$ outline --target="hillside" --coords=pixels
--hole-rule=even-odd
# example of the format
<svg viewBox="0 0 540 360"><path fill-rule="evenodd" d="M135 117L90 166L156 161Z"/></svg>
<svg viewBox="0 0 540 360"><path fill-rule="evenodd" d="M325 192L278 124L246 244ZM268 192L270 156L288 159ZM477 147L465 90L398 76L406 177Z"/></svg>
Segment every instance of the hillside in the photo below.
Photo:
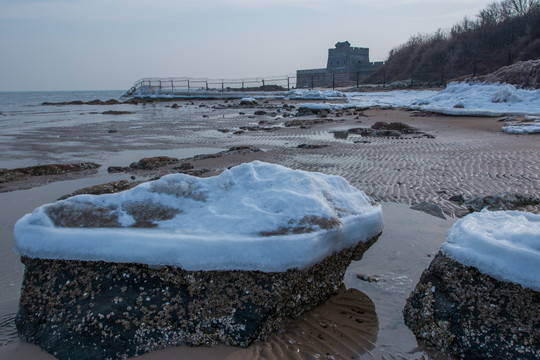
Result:
<svg viewBox="0 0 540 360"><path fill-rule="evenodd" d="M540 58L540 0L505 0L490 5L479 13L474 20L466 18L447 31L440 29L433 34L412 36L407 42L390 51L389 56L382 68L365 80L365 83L389 83L401 80L408 80L407 84L442 85L452 79L488 74L502 67L522 61Z"/></svg>

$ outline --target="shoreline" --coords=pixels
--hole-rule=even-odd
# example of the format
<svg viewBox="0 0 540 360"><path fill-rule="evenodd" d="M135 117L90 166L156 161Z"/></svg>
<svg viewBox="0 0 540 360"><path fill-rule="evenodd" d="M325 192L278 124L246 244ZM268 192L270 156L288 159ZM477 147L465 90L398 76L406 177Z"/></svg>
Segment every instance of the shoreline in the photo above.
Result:
<svg viewBox="0 0 540 360"><path fill-rule="evenodd" d="M131 184L178 171L179 163L190 162L194 169L208 169L202 176L214 175L231 166L256 159L299 169L343 176L350 183L383 204L386 226L380 239L365 255L362 261L353 263L347 272L344 281L346 287L361 292L372 302L378 322L377 335L364 343L368 351L364 356L373 358L392 355L405 358L435 357L444 355L419 346L403 323L401 312L407 296L445 238L445 233L465 207L448 199L459 194L466 198L506 193L540 194L540 146L537 135L512 135L502 133L500 118L452 116L395 109L342 110L296 117L296 101L271 101L252 107L241 107L221 100L197 101L189 100L176 109L170 107L176 102L129 106L133 114L96 116L83 123L64 123L27 129L7 135L2 159L25 166L30 161L42 163L90 161L103 165L95 170L53 175L0 184L0 198L3 202L1 226L4 270L0 283L0 331L7 345L0 344L0 357L8 359L27 356L46 359L51 357L35 346L18 340L10 323L14 315L23 270L17 255L12 252L14 221L38 206L85 187L124 180ZM291 351L290 356L309 341L290 329L278 334L286 344L279 343L277 338L248 349L220 346L213 348L171 348L142 356L150 359L202 356L236 359L253 357L278 358L273 351ZM363 136L348 130L356 128L368 128L380 121L405 123L435 137L404 136L400 138ZM112 173L106 172L109 166L127 167L147 155L177 157L181 162L147 170L137 169ZM435 204L445 211L446 220L408 208L423 201ZM247 145L264 151L195 158L199 154L214 154L234 147ZM304 121L305 126L284 126L290 120ZM371 282L360 280L359 273L380 280ZM79 109L90 117L95 109ZM293 343L287 342L287 335L293 333ZM326 334L332 327L318 329ZM329 309L337 309L334 299ZM256 116L257 110L266 112ZM337 321L338 330L343 323Z"/></svg>

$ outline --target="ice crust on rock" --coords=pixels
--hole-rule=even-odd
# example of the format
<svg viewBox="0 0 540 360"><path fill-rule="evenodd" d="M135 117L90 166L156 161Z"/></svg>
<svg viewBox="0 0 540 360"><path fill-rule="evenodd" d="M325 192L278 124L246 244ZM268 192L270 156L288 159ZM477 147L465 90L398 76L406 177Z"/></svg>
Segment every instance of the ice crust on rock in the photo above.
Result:
<svg viewBox="0 0 540 360"><path fill-rule="evenodd" d="M94 195L80 195L52 204L43 205L19 220L14 228L15 250L22 255L35 258L117 262L122 263L133 262L151 265L173 265L189 270L238 270L285 271L291 268L305 268L340 250L352 247L375 236L383 230L382 208L363 192L353 187L342 177L289 169L282 166L256 161L234 167L214 177L200 178L182 174L167 175L158 180L142 184L132 189L116 194Z"/></svg>
<svg viewBox="0 0 540 360"><path fill-rule="evenodd" d="M441 249L444 254L464 265L475 267L481 272L501 281L509 281L540 292L540 215L517 211L484 211L470 214L456 222L447 235L447 241L441 245Z"/></svg>

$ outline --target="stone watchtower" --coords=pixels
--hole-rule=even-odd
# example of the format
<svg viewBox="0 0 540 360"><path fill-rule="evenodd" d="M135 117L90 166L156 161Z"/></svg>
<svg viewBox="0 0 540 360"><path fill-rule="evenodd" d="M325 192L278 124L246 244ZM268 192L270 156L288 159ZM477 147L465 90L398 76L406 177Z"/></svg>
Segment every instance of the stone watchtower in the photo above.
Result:
<svg viewBox="0 0 540 360"><path fill-rule="evenodd" d="M384 63L382 62L375 62L373 63L369 61L369 48L352 47L348 41L335 43L335 48L328 49L328 56L327 67L323 69L317 69L297 70L297 88L324 87L329 87L350 86L357 85L360 80L370 75Z"/></svg>
<svg viewBox="0 0 540 360"><path fill-rule="evenodd" d="M351 72L358 71L365 65L369 65L369 48L352 47L348 41L335 43L335 49L328 49L328 55L327 70L331 72Z"/></svg>

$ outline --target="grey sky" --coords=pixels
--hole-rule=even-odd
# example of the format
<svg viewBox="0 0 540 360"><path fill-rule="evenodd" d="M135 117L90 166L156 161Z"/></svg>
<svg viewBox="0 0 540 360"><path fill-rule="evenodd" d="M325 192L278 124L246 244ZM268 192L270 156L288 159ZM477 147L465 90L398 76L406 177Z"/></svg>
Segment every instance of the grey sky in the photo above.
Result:
<svg viewBox="0 0 540 360"><path fill-rule="evenodd" d="M440 28L447 29L467 16L471 18L493 1L474 0L219 0L19 0L0 0L0 91L23 90L127 89L139 78L153 76L180 76L222 78L238 78L279 75L293 73L298 69L326 67L327 50L337 42L347 40L354 46L369 47L371 61L386 60L389 50L403 43L412 35L419 33L431 33Z"/></svg>

